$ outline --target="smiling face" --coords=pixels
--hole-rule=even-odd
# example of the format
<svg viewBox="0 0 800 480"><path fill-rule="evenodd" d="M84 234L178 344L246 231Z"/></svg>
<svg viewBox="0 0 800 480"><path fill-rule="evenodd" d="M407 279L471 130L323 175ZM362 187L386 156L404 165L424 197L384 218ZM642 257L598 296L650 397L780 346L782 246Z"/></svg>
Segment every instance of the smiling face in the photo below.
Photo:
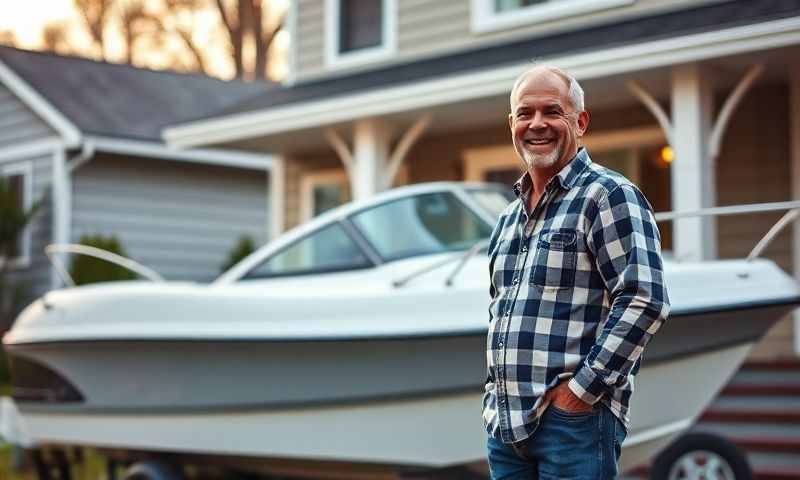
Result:
<svg viewBox="0 0 800 480"><path fill-rule="evenodd" d="M512 109L509 118L513 144L518 155L525 163L529 171L536 170L561 169L577 153L578 139L582 137L588 126L589 117L587 111L576 112L569 97L569 85L563 78L549 70L543 69L531 71L519 85L512 99Z"/></svg>

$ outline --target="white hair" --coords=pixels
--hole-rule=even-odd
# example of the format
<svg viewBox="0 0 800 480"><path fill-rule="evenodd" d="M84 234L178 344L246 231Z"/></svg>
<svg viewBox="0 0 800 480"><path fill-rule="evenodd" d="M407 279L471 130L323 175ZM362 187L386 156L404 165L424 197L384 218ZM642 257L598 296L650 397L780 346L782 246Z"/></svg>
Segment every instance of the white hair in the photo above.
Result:
<svg viewBox="0 0 800 480"><path fill-rule="evenodd" d="M581 112L585 110L584 99L584 90L575 78L560 68L553 66L539 64L541 65L535 65L522 73L517 77L513 85L510 95L510 101L511 109L513 110L516 98L516 92L524 81L533 73L544 70L557 75L569 86L568 96L573 107L577 112Z"/></svg>

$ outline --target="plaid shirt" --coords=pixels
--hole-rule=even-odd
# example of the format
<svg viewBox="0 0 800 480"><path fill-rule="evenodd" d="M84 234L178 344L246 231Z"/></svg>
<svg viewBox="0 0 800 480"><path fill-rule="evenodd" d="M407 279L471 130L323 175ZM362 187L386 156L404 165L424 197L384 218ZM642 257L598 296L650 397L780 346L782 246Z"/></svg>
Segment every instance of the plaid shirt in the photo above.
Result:
<svg viewBox="0 0 800 480"><path fill-rule="evenodd" d="M668 316L669 304L663 277L659 235L650 205L638 189L624 176L593 163L583 148L549 183L532 213L527 210L531 183L527 174L514 186L518 198L505 210L491 236L488 250L490 259L490 324L487 341L488 376L483 403L483 416L488 434L506 443L522 441L534 432L547 405L542 401L545 393L567 377L570 390L589 405L600 401L626 424L634 380L645 345Z"/></svg>

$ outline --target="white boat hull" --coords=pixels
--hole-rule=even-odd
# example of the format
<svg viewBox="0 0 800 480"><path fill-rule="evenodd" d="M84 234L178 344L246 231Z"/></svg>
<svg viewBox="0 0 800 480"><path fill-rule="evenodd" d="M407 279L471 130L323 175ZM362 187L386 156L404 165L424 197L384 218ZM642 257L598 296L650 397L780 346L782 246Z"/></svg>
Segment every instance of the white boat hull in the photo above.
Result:
<svg viewBox="0 0 800 480"><path fill-rule="evenodd" d="M409 466L444 467L475 462L485 458L485 434L479 416L480 392L469 391L422 398L391 399L360 403L292 408L176 413L122 413L23 411L24 429L33 444L77 444L104 448L233 456L251 456L267 462L271 459L295 459ZM691 426L695 419L746 356L750 343L641 368L637 381L637 392L633 399L631 429L623 448L621 463L623 469L645 462L677 435Z"/></svg>

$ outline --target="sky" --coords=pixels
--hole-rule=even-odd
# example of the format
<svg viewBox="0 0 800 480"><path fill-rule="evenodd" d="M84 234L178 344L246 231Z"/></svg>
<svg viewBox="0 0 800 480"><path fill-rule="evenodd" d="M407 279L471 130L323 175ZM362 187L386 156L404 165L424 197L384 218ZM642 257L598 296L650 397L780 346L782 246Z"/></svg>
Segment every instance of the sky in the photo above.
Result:
<svg viewBox="0 0 800 480"><path fill-rule="evenodd" d="M0 9L3 13L0 17L0 31L9 30L13 31L19 47L29 49L36 49L40 46L42 32L46 24L54 22L66 22L73 24L80 25L81 21L79 14L74 10L73 0L0 0ZM209 67L213 74L222 78L231 78L234 73L232 67L221 50L222 46L202 39L200 43L208 45L205 55L210 56L207 59ZM288 46L288 33L284 30L279 35L275 42L276 49L270 71L273 78L279 79L285 76L287 66L285 60L286 53ZM210 12L206 15L201 15L201 21L214 22L218 20L216 12ZM288 6L289 0L269 0L284 8ZM156 68L160 67L158 57L149 63ZM121 50L122 46L117 46L116 50ZM115 47L111 45L112 55ZM79 27L75 31L82 31Z"/></svg>

